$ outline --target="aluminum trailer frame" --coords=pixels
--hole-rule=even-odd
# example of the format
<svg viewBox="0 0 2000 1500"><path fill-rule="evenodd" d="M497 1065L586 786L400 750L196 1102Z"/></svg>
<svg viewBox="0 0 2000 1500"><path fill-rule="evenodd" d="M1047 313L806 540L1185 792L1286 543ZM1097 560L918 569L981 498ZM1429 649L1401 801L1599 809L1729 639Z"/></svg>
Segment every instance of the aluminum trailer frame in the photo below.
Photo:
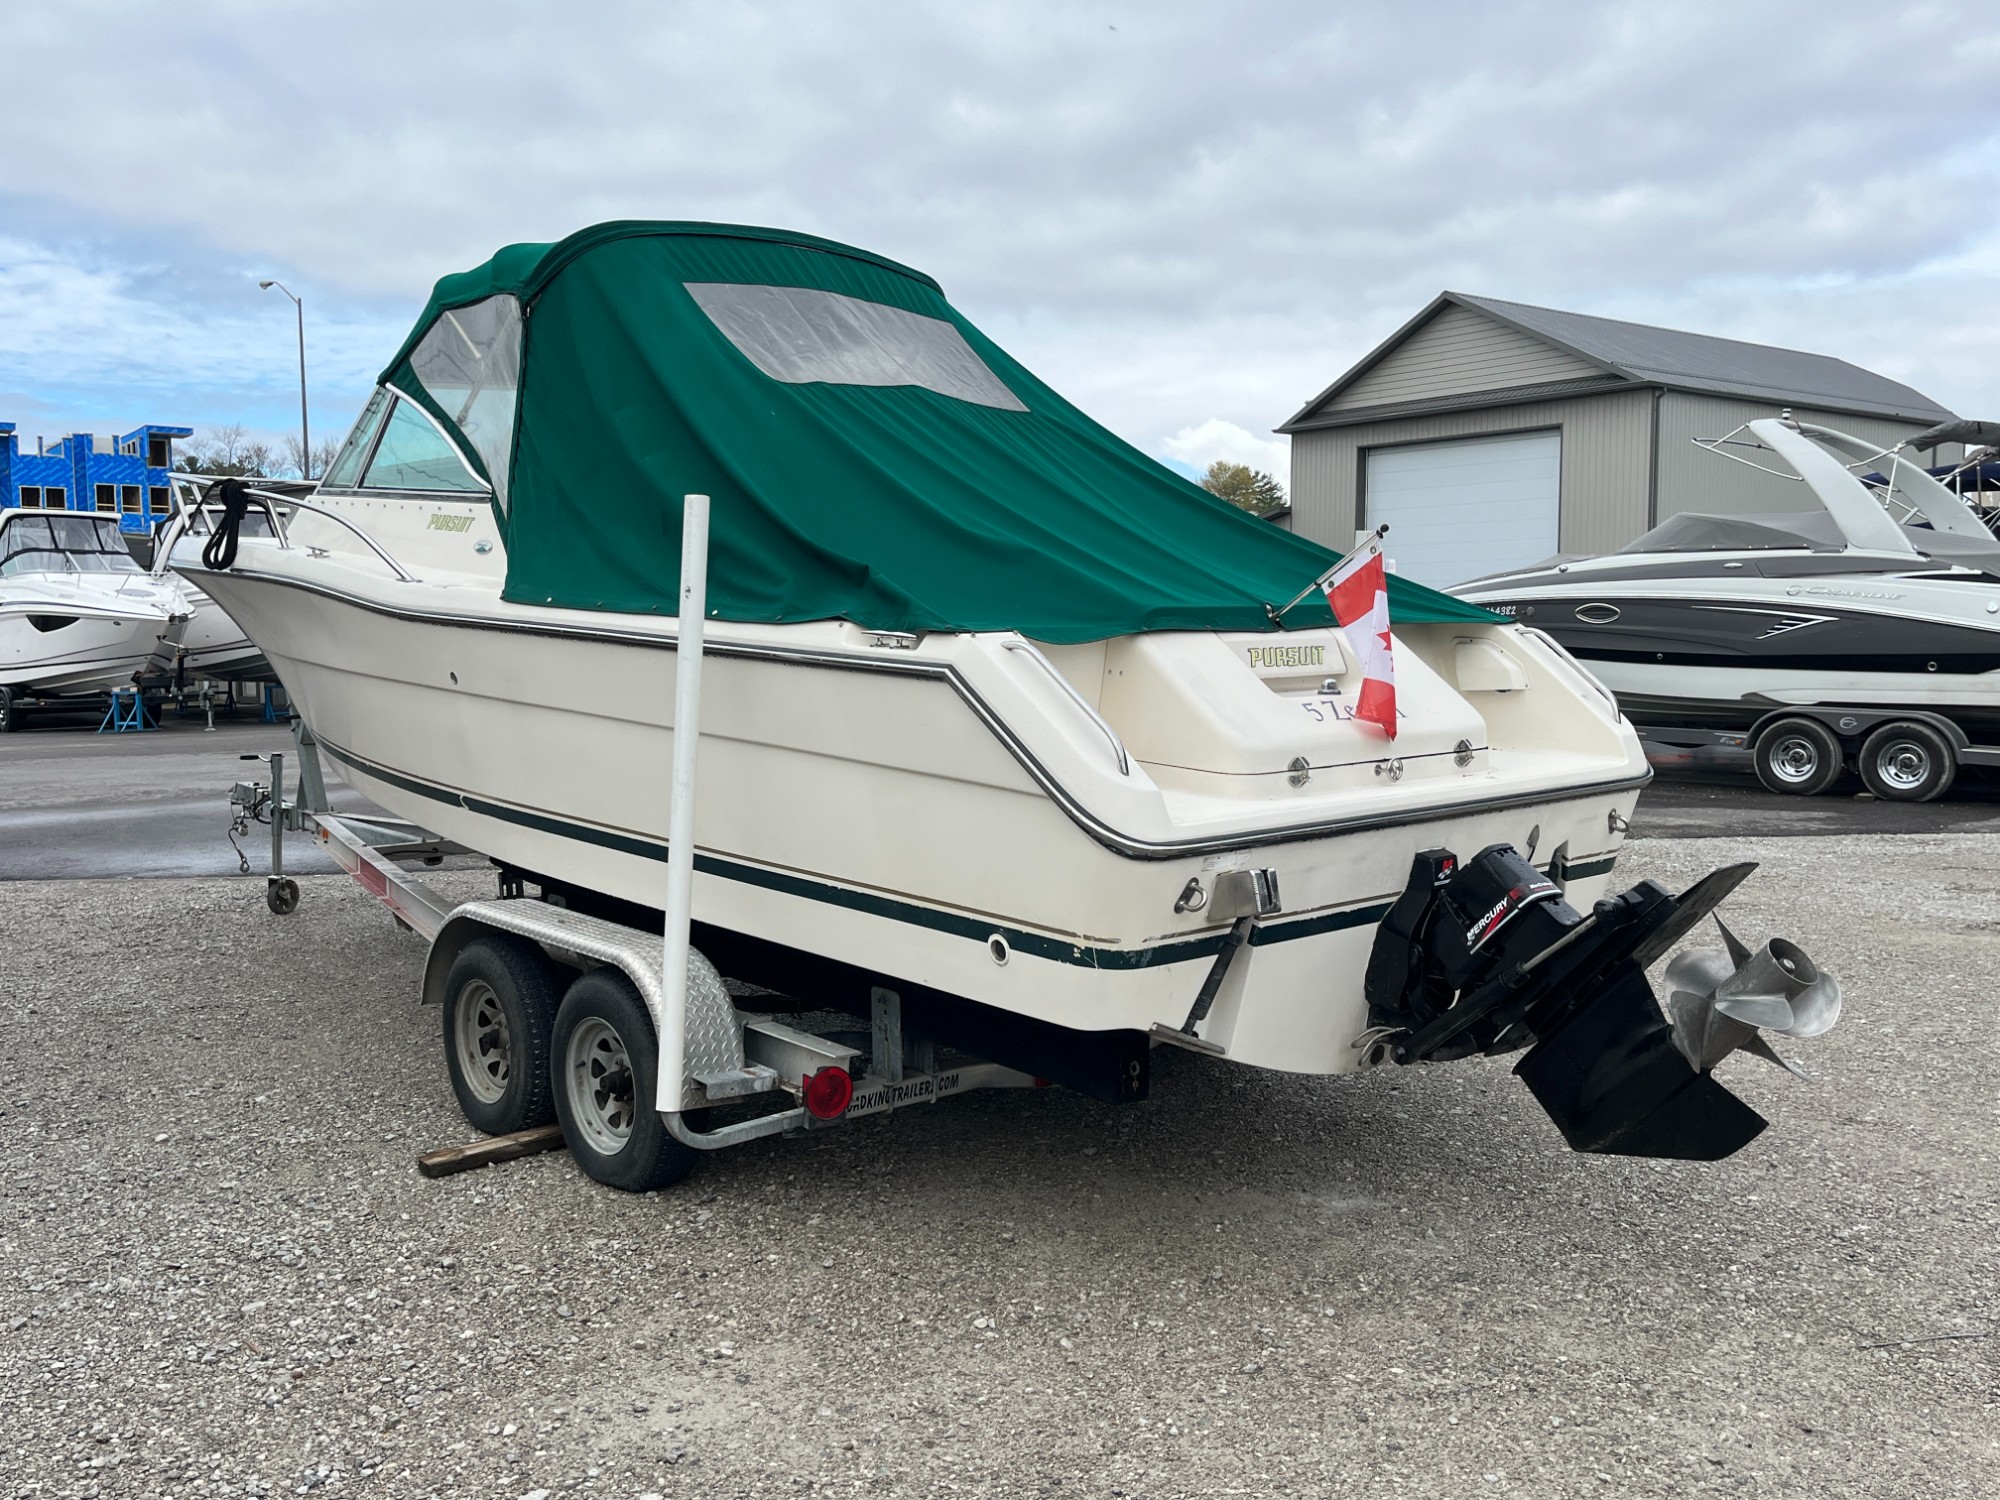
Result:
<svg viewBox="0 0 2000 1500"><path fill-rule="evenodd" d="M447 973L467 944L487 933L506 933L532 940L555 965L581 973L601 965L613 966L633 981L654 1019L656 1044L668 992L660 935L521 894L454 903L410 869L469 851L402 819L333 813L328 804L317 745L304 721L294 721L298 792L285 797L285 754L271 755L271 783L237 782L230 795L237 830L268 821L271 841L266 903L275 915L293 914L301 901L297 881L284 872L284 834L307 833L351 877L388 909L398 925L429 942L420 1001L442 1004ZM817 1115L804 1103L808 1080L829 1067L851 1074L860 1050L835 1039L736 1009L712 964L695 952L685 1002L686 1063L676 1101L663 1072L658 1110L671 1136L692 1149L710 1151L760 1138L819 1129L980 1089L1047 1086L1031 1074L985 1061L941 1065L933 1042L905 1032L900 995L884 987L872 992L868 1070L852 1079L851 1100L831 1118ZM696 1129L687 1114L754 1095L790 1096L787 1107L708 1129Z"/></svg>
<svg viewBox="0 0 2000 1500"><path fill-rule="evenodd" d="M1734 751L1746 756L1766 790L1811 796L1834 786L1843 771L1859 772L1873 790L1881 779L1869 780L1865 761L1876 752L1878 733L1891 742L1907 726L1920 726L1935 736L1936 753L1948 759L1948 770L1905 794L1891 781L1878 794L1894 800L1927 801L1947 791L1963 768L2000 768L2000 746L1975 743L1960 724L1941 712L1925 709L1792 705L1771 708L1743 730L1655 723L1636 726L1643 746L1655 764L1685 757L1690 763L1725 765ZM1767 734L1777 741L1803 724L1823 730L1824 743L1839 762L1806 785L1787 785L1765 763L1780 748L1766 743Z"/></svg>

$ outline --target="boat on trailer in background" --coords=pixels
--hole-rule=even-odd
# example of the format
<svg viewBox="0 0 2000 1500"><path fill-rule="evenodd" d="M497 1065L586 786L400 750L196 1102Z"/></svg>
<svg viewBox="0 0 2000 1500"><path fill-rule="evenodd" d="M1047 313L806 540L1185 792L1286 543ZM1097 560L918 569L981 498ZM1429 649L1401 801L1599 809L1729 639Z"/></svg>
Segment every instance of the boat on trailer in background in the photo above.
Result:
<svg viewBox="0 0 2000 1500"><path fill-rule="evenodd" d="M269 658L302 716L301 745L402 821L360 829L327 813L316 780L239 788L239 805L282 826L315 827L401 918L433 938L425 994L443 1004L447 1061L468 1119L493 1132L559 1119L585 1171L625 1188L670 1182L704 1149L945 1093L949 1049L999 1069L949 1079L1046 1080L1119 1102L1146 1097L1154 1047L1311 1075L1503 1052L1578 1150L1711 1159L1741 1148L1764 1122L1709 1075L1729 1049L1831 1026L1838 989L1798 953L1721 953L1659 1006L1644 974L1748 872L1734 866L1677 896L1648 881L1614 895L1610 876L1648 766L1606 693L1544 632L1392 578L1398 733L1357 721L1358 657L1312 584L1339 559L1220 502L1103 430L982 336L924 275L863 251L786 231L684 223L614 223L547 245L514 246L441 283L316 492L281 495L220 481L191 506L171 563L228 610ZM393 868L449 846L479 851L500 867L500 898L449 910ZM723 989L723 978L871 1018L867 1054L778 1024ZM693 958L673 957L675 864L691 887ZM668 766L700 745L699 793L670 798ZM298 889L273 868L272 909L290 911Z"/></svg>
<svg viewBox="0 0 2000 1500"><path fill-rule="evenodd" d="M1900 451L1973 436L1995 424L1949 423L1889 448L1837 430L1794 420L1789 414L1753 421L1701 447L1771 473L1773 498L1808 499L1816 508L1737 516L1677 514L1617 552L1595 557L1564 557L1456 586L1457 596L1546 631L1605 684L1643 733L1669 743L1749 747L1761 780L1773 791L1811 795L1829 789L1850 764L1878 798L1927 801L1947 790L1961 765L2000 766L2000 543L1964 499Z"/></svg>
<svg viewBox="0 0 2000 1500"><path fill-rule="evenodd" d="M178 521L169 521L163 546L152 536L122 532L116 516L12 507L0 510L0 733L19 728L31 709L69 710L100 707L106 694L138 687L152 695L161 683L274 681L261 652L219 606L164 565ZM261 516L245 520L254 530Z"/></svg>
<svg viewBox="0 0 2000 1500"><path fill-rule="evenodd" d="M28 705L74 707L131 684L155 657L162 639L184 628L189 614L183 585L176 579L152 580L135 563L119 539L117 519L87 513L0 508L0 733L18 728Z"/></svg>

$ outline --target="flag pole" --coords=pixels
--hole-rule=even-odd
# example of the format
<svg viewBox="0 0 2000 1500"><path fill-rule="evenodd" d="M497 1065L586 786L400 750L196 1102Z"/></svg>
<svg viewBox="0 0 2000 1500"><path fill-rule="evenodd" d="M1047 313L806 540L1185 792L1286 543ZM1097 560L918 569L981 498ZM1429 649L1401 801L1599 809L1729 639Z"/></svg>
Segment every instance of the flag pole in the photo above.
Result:
<svg viewBox="0 0 2000 1500"><path fill-rule="evenodd" d="M1273 623L1282 625L1283 616L1317 590L1322 590L1327 582L1347 563L1345 555L1341 560L1318 576L1287 604L1282 608L1274 608L1267 603L1265 607ZM1358 550L1372 542L1379 542L1386 534L1389 529L1388 523L1382 523L1352 550Z"/></svg>

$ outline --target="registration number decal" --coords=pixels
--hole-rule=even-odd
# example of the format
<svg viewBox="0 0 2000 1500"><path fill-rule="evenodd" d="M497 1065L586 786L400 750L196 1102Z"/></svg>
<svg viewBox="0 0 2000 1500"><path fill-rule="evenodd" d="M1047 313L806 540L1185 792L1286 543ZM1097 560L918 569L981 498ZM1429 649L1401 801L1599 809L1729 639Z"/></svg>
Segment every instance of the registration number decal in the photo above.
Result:
<svg viewBox="0 0 2000 1500"><path fill-rule="evenodd" d="M1354 721L1355 713L1354 705L1346 698L1321 696L1301 700L1300 707L1317 723L1345 723ZM1399 708L1396 716L1400 720L1409 718L1408 713Z"/></svg>

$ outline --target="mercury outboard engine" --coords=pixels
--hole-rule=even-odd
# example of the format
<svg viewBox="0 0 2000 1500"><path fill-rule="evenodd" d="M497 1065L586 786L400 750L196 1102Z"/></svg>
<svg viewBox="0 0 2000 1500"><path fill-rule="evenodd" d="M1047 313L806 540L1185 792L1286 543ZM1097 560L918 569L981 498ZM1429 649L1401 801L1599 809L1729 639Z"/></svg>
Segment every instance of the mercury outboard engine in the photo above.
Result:
<svg viewBox="0 0 2000 1500"><path fill-rule="evenodd" d="M1734 1154L1764 1129L1767 1121L1712 1079L1710 1069L1737 1047L1782 1063L1759 1030L1808 1038L1830 1029L1840 1013L1839 986L1794 945L1777 939L1753 955L1723 927L1726 950L1692 950L1667 966L1672 1018L1663 1012L1643 972L1716 907L1756 866L1746 863L1717 870L1677 897L1652 880L1600 901L1584 916L1568 904L1561 888L1510 845L1493 845L1462 866L1449 850L1419 854L1405 889L1379 926L1365 981L1371 1036L1398 1064L1527 1050L1515 1069L1576 1151L1712 1161Z"/></svg>

